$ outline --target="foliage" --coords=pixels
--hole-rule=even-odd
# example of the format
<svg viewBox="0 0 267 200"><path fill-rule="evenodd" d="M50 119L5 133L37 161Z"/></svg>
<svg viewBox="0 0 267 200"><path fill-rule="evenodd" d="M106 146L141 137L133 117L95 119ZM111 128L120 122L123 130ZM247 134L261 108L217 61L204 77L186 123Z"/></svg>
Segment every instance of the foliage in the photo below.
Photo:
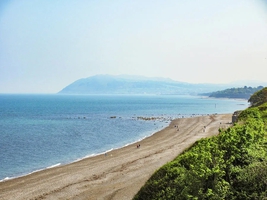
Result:
<svg viewBox="0 0 267 200"><path fill-rule="evenodd" d="M157 171L140 191L134 199L195 199L199 198L204 199L224 199L229 189L229 184L222 178L226 175L223 170L225 166L223 158L223 151L218 150L217 139L215 138L208 139L203 139L197 142L195 145L171 162L167 164Z"/></svg>
<svg viewBox="0 0 267 200"><path fill-rule="evenodd" d="M262 90L258 91L251 96L248 101L249 102L250 102L252 106L258 106L266 102L267 102L267 87L263 88Z"/></svg>
<svg viewBox="0 0 267 200"><path fill-rule="evenodd" d="M236 98L249 99L251 95L257 91L261 90L263 87L264 86L259 86L254 88L245 86L242 88L232 88L220 91L212 92L209 96L209 97L224 98Z"/></svg>
<svg viewBox="0 0 267 200"><path fill-rule="evenodd" d="M262 105L258 106L258 108L261 114L262 119L264 120L265 124L267 124L267 103L263 103L265 104L260 104ZM265 126L266 128L267 130L267 126Z"/></svg>
<svg viewBox="0 0 267 200"><path fill-rule="evenodd" d="M247 119L250 118L260 119L261 118L261 114L260 113L259 108L255 107L253 108L247 109L241 112L238 116L238 121L242 121Z"/></svg>
<svg viewBox="0 0 267 200"><path fill-rule="evenodd" d="M257 107L251 107L241 112L237 123L233 126L225 130L221 130L219 135L211 138L201 139L171 162L165 165L157 171L154 174L134 197L135 200L144 199L209 199L234 199L238 200L249 199L263 199L267 198L267 144L266 136L267 114L267 102Z"/></svg>

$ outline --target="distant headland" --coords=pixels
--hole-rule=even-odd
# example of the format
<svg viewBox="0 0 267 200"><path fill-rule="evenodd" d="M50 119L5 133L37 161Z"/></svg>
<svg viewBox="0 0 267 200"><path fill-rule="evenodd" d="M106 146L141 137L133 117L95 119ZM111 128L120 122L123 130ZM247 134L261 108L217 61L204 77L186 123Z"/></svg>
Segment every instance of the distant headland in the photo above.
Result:
<svg viewBox="0 0 267 200"><path fill-rule="evenodd" d="M211 93L220 90L224 90L228 88L241 86L247 85L248 82L244 81L240 82L225 84L214 84L206 83L196 84L184 82L176 81L166 78L161 78L157 77L151 78L141 76L121 75L113 76L115 75L96 75L87 78L83 78L76 81L68 85L60 91L59 90L58 94L112 94L135 95L145 95L143 94L152 95L197 95L205 93ZM250 86L267 85L267 83L249 82Z"/></svg>
<svg viewBox="0 0 267 200"><path fill-rule="evenodd" d="M227 98L244 99L249 99L251 95L260 90L264 88L263 86L253 87L249 87L245 86L241 88L232 88L223 90L205 94L203 95L206 95L210 97L219 98Z"/></svg>

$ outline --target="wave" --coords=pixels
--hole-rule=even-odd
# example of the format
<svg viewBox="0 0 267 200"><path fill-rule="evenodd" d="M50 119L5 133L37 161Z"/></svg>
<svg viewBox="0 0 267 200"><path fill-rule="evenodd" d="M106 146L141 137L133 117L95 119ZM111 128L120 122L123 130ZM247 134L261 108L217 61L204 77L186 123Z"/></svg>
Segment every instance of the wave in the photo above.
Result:
<svg viewBox="0 0 267 200"><path fill-rule="evenodd" d="M13 178L7 177L1 180L0 181L1 182L3 182L11 179Z"/></svg>
<svg viewBox="0 0 267 200"><path fill-rule="evenodd" d="M138 139L134 141L115 148L113 148L103 151L99 153L93 153L85 156L81 158L79 158L73 161L65 163L64 165L65 165L81 161L82 160L93 157L101 155L107 155L108 153L114 151L112 150L117 150L128 146L139 142L145 139L146 138L151 136L157 132L167 127L170 123L172 119L170 120L165 120L166 124L165 124L161 127L156 128L154 131L149 131L147 135ZM9 177L5 177L5 178L0 180L0 182L4 182L9 180L22 177L45 170L61 166L63 165L62 163L58 163L47 167L45 167L41 169L35 170L29 173L24 174L19 176Z"/></svg>
<svg viewBox="0 0 267 200"><path fill-rule="evenodd" d="M45 169L48 169L60 166L61 164L62 163L58 163L56 164L48 167Z"/></svg>
<svg viewBox="0 0 267 200"><path fill-rule="evenodd" d="M61 163L57 163L57 164L46 167L41 169L35 170L31 172L17 176L11 177L5 177L5 178L0 180L0 182L3 182L14 179L27 176L28 175L39 172L44 170L53 168L57 167L61 165Z"/></svg>
<svg viewBox="0 0 267 200"><path fill-rule="evenodd" d="M153 131L148 131L146 135L132 142L124 144L124 145L113 148L111 148L107 150L105 150L99 153L93 153L77 159L73 161L68 162L63 164L62 163L58 163L41 169L35 170L29 173L18 176L11 177L7 177L1 180L0 181L1 182L7 181L13 179L23 177L37 172L53 168L58 167L63 165L67 165L69 164L78 162L85 159L95 157L95 156L106 155L114 150L117 150L128 146L133 144L138 143L147 138L151 136L169 126L169 125L173 119L172 117L171 119L162 121L162 122L166 122L160 127L158 127ZM183 115L182 118L186 116L184 115ZM177 117L180 118L181 118L181 116ZM173 118L176 119L178 118Z"/></svg>

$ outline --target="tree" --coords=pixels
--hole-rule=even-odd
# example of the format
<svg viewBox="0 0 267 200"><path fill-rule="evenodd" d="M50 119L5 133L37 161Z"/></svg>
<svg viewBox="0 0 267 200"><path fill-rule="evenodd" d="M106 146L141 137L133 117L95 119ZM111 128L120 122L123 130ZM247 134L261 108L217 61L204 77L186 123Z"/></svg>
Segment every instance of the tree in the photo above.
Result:
<svg viewBox="0 0 267 200"><path fill-rule="evenodd" d="M248 101L253 107L258 106L266 102L267 102L267 87L264 88L256 92L250 97Z"/></svg>

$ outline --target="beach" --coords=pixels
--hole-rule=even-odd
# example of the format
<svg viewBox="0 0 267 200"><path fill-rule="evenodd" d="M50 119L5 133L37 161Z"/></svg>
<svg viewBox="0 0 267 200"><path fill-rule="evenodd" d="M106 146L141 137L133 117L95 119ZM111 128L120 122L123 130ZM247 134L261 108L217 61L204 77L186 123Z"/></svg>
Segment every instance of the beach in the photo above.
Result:
<svg viewBox="0 0 267 200"><path fill-rule="evenodd" d="M15 199L86 199L90 199L94 200L99 199L122 199L132 199L133 197L156 170L166 163L174 159L178 155L200 138L213 136L218 134L218 128L226 128L230 125L232 114L219 114L217 115L207 115L198 117L184 118L179 118L172 121L169 126L137 143L96 156L84 159L67 165L59 166L33 173L29 175L5 181L0 183L0 199L4 200Z"/></svg>

